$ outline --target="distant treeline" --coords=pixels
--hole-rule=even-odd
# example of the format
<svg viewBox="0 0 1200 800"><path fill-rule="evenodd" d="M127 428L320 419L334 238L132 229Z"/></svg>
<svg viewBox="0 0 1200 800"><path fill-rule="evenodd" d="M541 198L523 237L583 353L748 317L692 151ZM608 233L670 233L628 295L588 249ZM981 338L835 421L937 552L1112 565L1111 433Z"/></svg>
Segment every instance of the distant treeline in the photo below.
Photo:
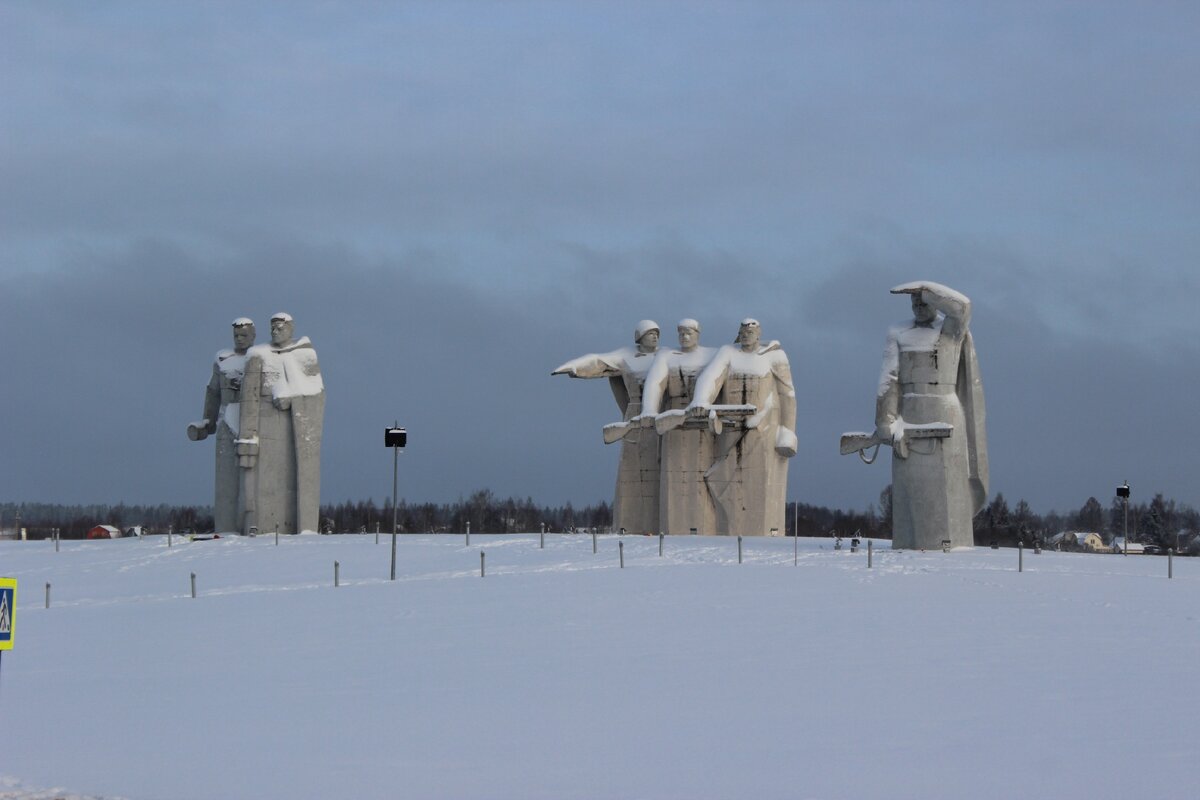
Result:
<svg viewBox="0 0 1200 800"><path fill-rule="evenodd" d="M530 498L499 498L485 488L449 504L401 502L395 511L399 530L406 533L463 532L468 522L473 533L536 532L543 523L549 532L610 530L613 510L607 502L575 508L571 503L560 506L539 506ZM205 532L213 530L213 515L209 506L137 505L76 505L0 502L0 531L12 531L18 515L30 538L46 538L58 527L61 538L80 539L95 525L108 524L124 529L140 525L153 534L169 530ZM1124 531L1124 506L1116 497L1107 509L1090 496L1078 510L1037 515L1023 499L1011 509L1002 494L997 494L974 521L976 544L1015 545L1020 539L1028 543L1064 530L1098 532L1107 543ZM788 503L784 535L793 535L798 527L800 536L860 535L875 538L890 538L891 486L880 494L879 503L863 511L848 511L801 503ZM1130 540L1172 547L1179 532L1200 530L1200 511L1166 498L1160 493L1147 502L1129 504ZM333 533L391 531L393 514L390 500L380 504L368 499L321 506L322 529Z"/></svg>

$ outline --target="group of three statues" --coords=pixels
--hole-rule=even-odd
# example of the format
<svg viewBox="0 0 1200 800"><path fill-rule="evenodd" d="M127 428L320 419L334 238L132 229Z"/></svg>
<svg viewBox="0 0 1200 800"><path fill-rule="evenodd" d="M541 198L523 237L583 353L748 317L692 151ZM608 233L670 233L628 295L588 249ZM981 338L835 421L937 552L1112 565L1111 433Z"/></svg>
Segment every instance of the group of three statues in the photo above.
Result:
<svg viewBox="0 0 1200 800"><path fill-rule="evenodd" d="M648 319L635 327L635 346L573 359L552 372L580 378L609 378L623 421L605 426L605 442L623 442L614 501L614 527L633 533L767 535L784 533L788 459L797 453L795 392L788 359L776 340L763 345L758 321L743 319L735 343L715 349L699 346L700 324L687 318L678 324L679 348L659 349L659 327ZM973 545L972 519L986 502L988 473L983 394L969 325L971 305L967 297L939 283L920 281L897 286L892 293L910 295L914 319L889 330L877 396L875 432L842 435L842 453L864 452L883 444L893 448L892 544L899 549Z"/></svg>

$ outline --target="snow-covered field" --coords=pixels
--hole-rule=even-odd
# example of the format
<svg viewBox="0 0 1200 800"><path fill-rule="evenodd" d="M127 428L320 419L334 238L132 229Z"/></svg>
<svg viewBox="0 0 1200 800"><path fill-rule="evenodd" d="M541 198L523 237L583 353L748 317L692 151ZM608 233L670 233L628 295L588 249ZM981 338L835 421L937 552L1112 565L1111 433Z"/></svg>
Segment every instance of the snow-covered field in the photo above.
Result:
<svg viewBox="0 0 1200 800"><path fill-rule="evenodd" d="M796 567L791 539L746 539L744 564L738 565L736 539L668 537L660 559L657 538L624 537L625 569L618 568L618 537L602 536L595 556L589 535L539 535L479 536L401 536L396 581L388 581L390 537L371 534L218 540L168 545L165 537L88 542L0 542L0 574L20 579L15 649L4 654L0 676L0 798L127 797L135 800L353 798L1192 798L1200 796L1200 559L1176 559L1170 581L1165 557L1028 553L1018 574L1016 550L913 553L877 549L872 570L863 552L834 551L830 540L802 539ZM333 588L334 560L341 562L341 588ZM487 576L479 578L480 551L486 551ZM190 597L189 574L195 572L198 597Z"/></svg>

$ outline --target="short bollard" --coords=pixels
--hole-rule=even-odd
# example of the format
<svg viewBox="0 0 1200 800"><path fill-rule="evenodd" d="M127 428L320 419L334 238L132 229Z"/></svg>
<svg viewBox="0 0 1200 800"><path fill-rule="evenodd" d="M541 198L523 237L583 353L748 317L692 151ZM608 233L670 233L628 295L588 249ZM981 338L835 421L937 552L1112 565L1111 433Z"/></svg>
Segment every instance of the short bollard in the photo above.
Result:
<svg viewBox="0 0 1200 800"><path fill-rule="evenodd" d="M663 532L659 532L659 556L661 557L663 556L664 540L664 536Z"/></svg>
<svg viewBox="0 0 1200 800"><path fill-rule="evenodd" d="M194 600L196 597L196 575L194 572L190 574L191 592L191 596Z"/></svg>
<svg viewBox="0 0 1200 800"><path fill-rule="evenodd" d="M597 554L597 535L594 527L592 530L592 536L593 554Z"/></svg>
<svg viewBox="0 0 1200 800"><path fill-rule="evenodd" d="M274 542L275 546L278 546L279 542L279 534L277 526L276 527L274 533Z"/></svg>
<svg viewBox="0 0 1200 800"><path fill-rule="evenodd" d="M620 568L624 568L624 562L623 549L624 545L623 541L619 541L619 550Z"/></svg>
<svg viewBox="0 0 1200 800"><path fill-rule="evenodd" d="M380 524L378 520L375 527L375 544L377 545L379 544Z"/></svg>
<svg viewBox="0 0 1200 800"><path fill-rule="evenodd" d="M470 546L470 523L471 522L467 521L465 527L465 546Z"/></svg>
<svg viewBox="0 0 1200 800"><path fill-rule="evenodd" d="M742 536L738 535L737 539L738 557L738 563L741 564L743 563L742 548Z"/></svg>
<svg viewBox="0 0 1200 800"><path fill-rule="evenodd" d="M694 536L698 534L698 532L697 528L693 527L691 528L690 529L690 535Z"/></svg>
<svg viewBox="0 0 1200 800"><path fill-rule="evenodd" d="M50 609L51 585L48 581L45 585L45 609Z"/></svg>
<svg viewBox="0 0 1200 800"><path fill-rule="evenodd" d="M798 530L793 531L794 547L794 566L798 566L798 541L799 537Z"/></svg>
<svg viewBox="0 0 1200 800"><path fill-rule="evenodd" d="M173 524L168 526L168 547L172 547L173 531Z"/></svg>
<svg viewBox="0 0 1200 800"><path fill-rule="evenodd" d="M335 588L340 586L339 574L340 566L339 562L335 560L334 565L334 584Z"/></svg>
<svg viewBox="0 0 1200 800"><path fill-rule="evenodd" d="M55 527L54 532L54 536L55 548L56 552L60 552L60 529Z"/></svg>
<svg viewBox="0 0 1200 800"><path fill-rule="evenodd" d="M1168 548L1167 554L1168 556L1168 579L1173 579L1173 558L1174 552L1173 548Z"/></svg>
<svg viewBox="0 0 1200 800"><path fill-rule="evenodd" d="M867 546L867 567L872 569L873 542L868 539Z"/></svg>
<svg viewBox="0 0 1200 800"><path fill-rule="evenodd" d="M482 550L480 556L480 572L481 578L485 577L485 554Z"/></svg>
<svg viewBox="0 0 1200 800"><path fill-rule="evenodd" d="M626 531L625 527L621 527L620 530L619 534L622 538L625 535Z"/></svg>
<svg viewBox="0 0 1200 800"><path fill-rule="evenodd" d="M545 532L543 524L540 534L539 545L539 549L544 549L545 537Z"/></svg>
<svg viewBox="0 0 1200 800"><path fill-rule="evenodd" d="M1023 573L1023 548L1024 550L1023 542L1018 542L1018 571Z"/></svg>

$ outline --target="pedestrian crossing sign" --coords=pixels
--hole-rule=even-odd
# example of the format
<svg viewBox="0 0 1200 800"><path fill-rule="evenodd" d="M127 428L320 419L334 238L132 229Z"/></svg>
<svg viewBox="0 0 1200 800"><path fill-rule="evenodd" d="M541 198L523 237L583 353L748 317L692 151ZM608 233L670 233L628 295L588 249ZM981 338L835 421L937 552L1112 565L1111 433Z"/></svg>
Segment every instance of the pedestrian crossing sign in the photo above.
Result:
<svg viewBox="0 0 1200 800"><path fill-rule="evenodd" d="M0 578L0 651L12 649L14 640L15 622L15 606L17 582L16 578Z"/></svg>

